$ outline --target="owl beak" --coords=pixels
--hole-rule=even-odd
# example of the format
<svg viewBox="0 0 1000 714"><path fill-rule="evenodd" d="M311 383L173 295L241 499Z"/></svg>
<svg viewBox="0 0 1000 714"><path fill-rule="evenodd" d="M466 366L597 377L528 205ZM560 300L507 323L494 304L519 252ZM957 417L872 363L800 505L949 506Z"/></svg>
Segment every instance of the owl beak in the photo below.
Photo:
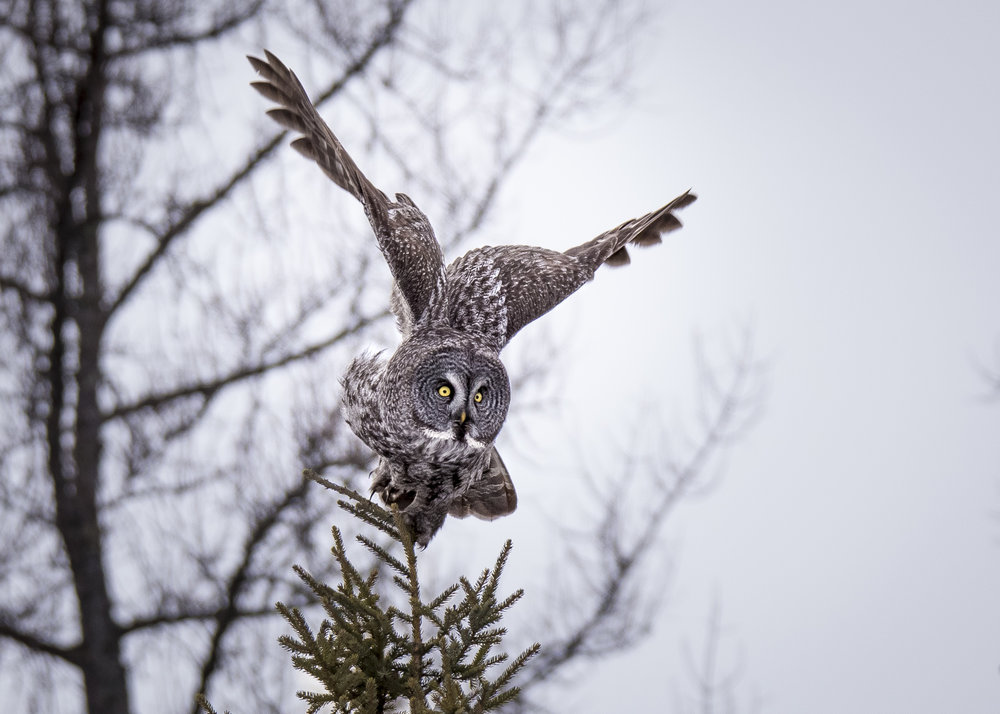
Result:
<svg viewBox="0 0 1000 714"><path fill-rule="evenodd" d="M464 439L466 430L472 422L468 418L467 410L462 409L458 414L453 414L455 429L455 438L460 441Z"/></svg>

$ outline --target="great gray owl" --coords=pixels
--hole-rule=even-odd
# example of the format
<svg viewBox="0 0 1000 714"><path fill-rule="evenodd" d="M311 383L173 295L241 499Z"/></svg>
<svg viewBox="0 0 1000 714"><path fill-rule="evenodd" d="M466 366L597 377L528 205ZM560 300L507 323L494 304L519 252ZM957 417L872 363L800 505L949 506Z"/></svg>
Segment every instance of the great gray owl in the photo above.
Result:
<svg viewBox="0 0 1000 714"><path fill-rule="evenodd" d="M397 504L416 541L425 547L448 515L491 519L511 513L516 507L515 487L493 444L509 410L510 384L498 354L518 330L555 306L591 279L599 266L628 264L627 244L645 246L661 242L660 235L682 226L672 212L691 204L697 197L688 191L657 210L623 224L563 253L538 247L508 245L473 249L445 268L441 249L428 220L408 196L397 192L393 201L367 179L317 112L297 77L274 55L265 51L266 59L248 58L264 81L251 83L258 92L281 106L266 113L280 124L302 134L291 146L315 162L338 185L361 202L394 279L391 307L402 335L402 342L388 360L378 355L361 355L352 362L342 379L344 416L355 434L380 456L371 487L387 503Z"/></svg>

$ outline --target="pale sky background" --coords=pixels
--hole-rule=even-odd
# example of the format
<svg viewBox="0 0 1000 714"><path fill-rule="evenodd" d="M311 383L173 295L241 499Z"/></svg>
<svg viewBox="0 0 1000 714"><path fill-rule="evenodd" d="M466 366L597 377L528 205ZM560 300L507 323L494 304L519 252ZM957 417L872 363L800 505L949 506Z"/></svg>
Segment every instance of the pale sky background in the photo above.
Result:
<svg viewBox="0 0 1000 714"><path fill-rule="evenodd" d="M1000 2L722 2L672 3L640 71L637 105L596 133L547 139L502 199L518 241L565 248L694 187L701 200L683 213L686 227L658 248L635 252L628 270L604 273L546 320L573 353L560 415L532 416L539 432L574 433L592 442L602 424L621 435L630 406L654 398L669 423L690 396L690 358L692 333L723 338L748 321L771 371L763 420L730 454L721 486L683 509L666 531L675 574L656 631L640 651L588 668L563 712L664 711L676 691L690 690L680 655L683 642L697 643L714 593L721 599L725 629L723 656L742 661L740 691L772 714L855 712L1000 712L1000 400L989 401L981 367L1000 369L1000 245L995 215L1000 196ZM543 468L572 456L572 439L555 439L540 463L517 454L516 427L498 442L522 494L520 511L488 538L510 538L530 558L534 522L558 507L534 499L572 487ZM470 527L484 533L483 524L449 523L439 541Z"/></svg>
<svg viewBox="0 0 1000 714"><path fill-rule="evenodd" d="M685 643L698 644L714 597L723 611L722 667L739 662L740 713L755 696L767 714L997 714L1000 710L1000 394L991 399L983 367L1000 373L1000 110L1000 1L960 0L947 3L763 0L753 3L710 1L661 3L656 38L637 51L639 93L626 111L608 111L586 130L545 136L506 187L485 240L565 248L661 205L690 186L701 198L682 214L686 227L656 248L635 251L628 269L606 271L517 340L552 335L560 350L560 408L512 417L498 442L521 496L517 513L496 523L449 520L425 557L487 566L507 537L516 542L505 583L528 592L506 623L515 635L517 613L544 610L546 530L554 517L572 524L580 458L612 454L644 414L670 427L689 418L695 375L690 354L694 333L718 343L752 324L758 352L770 368L762 419L727 457L719 485L669 518L662 561L649 563L651 575L672 572L655 632L636 651L580 669L556 711L589 714L639 711L680 713L674 695L692 690L682 654ZM245 87L250 72L239 58L242 73L230 86L259 112L260 100Z"/></svg>

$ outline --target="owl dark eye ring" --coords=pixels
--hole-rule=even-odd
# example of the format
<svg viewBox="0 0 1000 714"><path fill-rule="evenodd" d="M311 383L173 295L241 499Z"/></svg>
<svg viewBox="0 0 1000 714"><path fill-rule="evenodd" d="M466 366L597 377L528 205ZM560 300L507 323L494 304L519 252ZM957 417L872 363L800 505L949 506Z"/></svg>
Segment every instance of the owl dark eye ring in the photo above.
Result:
<svg viewBox="0 0 1000 714"><path fill-rule="evenodd" d="M451 396L452 391L450 386L446 385L440 385L436 391L439 396L443 398L447 398Z"/></svg>

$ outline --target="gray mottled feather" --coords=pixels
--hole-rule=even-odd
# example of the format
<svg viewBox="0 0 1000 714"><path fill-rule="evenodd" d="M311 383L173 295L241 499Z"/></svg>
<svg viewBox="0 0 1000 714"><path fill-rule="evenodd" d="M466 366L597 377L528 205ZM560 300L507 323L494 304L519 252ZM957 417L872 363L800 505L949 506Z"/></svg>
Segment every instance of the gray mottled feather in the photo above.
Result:
<svg viewBox="0 0 1000 714"><path fill-rule="evenodd" d="M426 546L443 524L448 514L463 518L470 515L489 520L511 513L516 506L516 494L498 454L493 450L471 467L464 467L426 462L407 463L382 457L374 473L371 490L387 504L396 504L419 545ZM477 472L477 478L466 478L470 468ZM506 484L497 480L506 477Z"/></svg>
<svg viewBox="0 0 1000 714"><path fill-rule="evenodd" d="M471 515L484 520L492 520L513 513L517 505L517 498L513 483L507 468L494 447L491 451L488 467L480 479L474 481L464 493L454 498L449 508L449 515L460 518L464 518Z"/></svg>
<svg viewBox="0 0 1000 714"><path fill-rule="evenodd" d="M482 333L497 349L502 348L518 330L555 307L592 278L601 265L620 265L628 262L627 245L652 245L661 241L660 234L682 227L673 212L695 201L697 196L688 191L657 210L627 222L563 253L538 247L510 245L474 249L451 264L446 271L448 318L454 328Z"/></svg>

